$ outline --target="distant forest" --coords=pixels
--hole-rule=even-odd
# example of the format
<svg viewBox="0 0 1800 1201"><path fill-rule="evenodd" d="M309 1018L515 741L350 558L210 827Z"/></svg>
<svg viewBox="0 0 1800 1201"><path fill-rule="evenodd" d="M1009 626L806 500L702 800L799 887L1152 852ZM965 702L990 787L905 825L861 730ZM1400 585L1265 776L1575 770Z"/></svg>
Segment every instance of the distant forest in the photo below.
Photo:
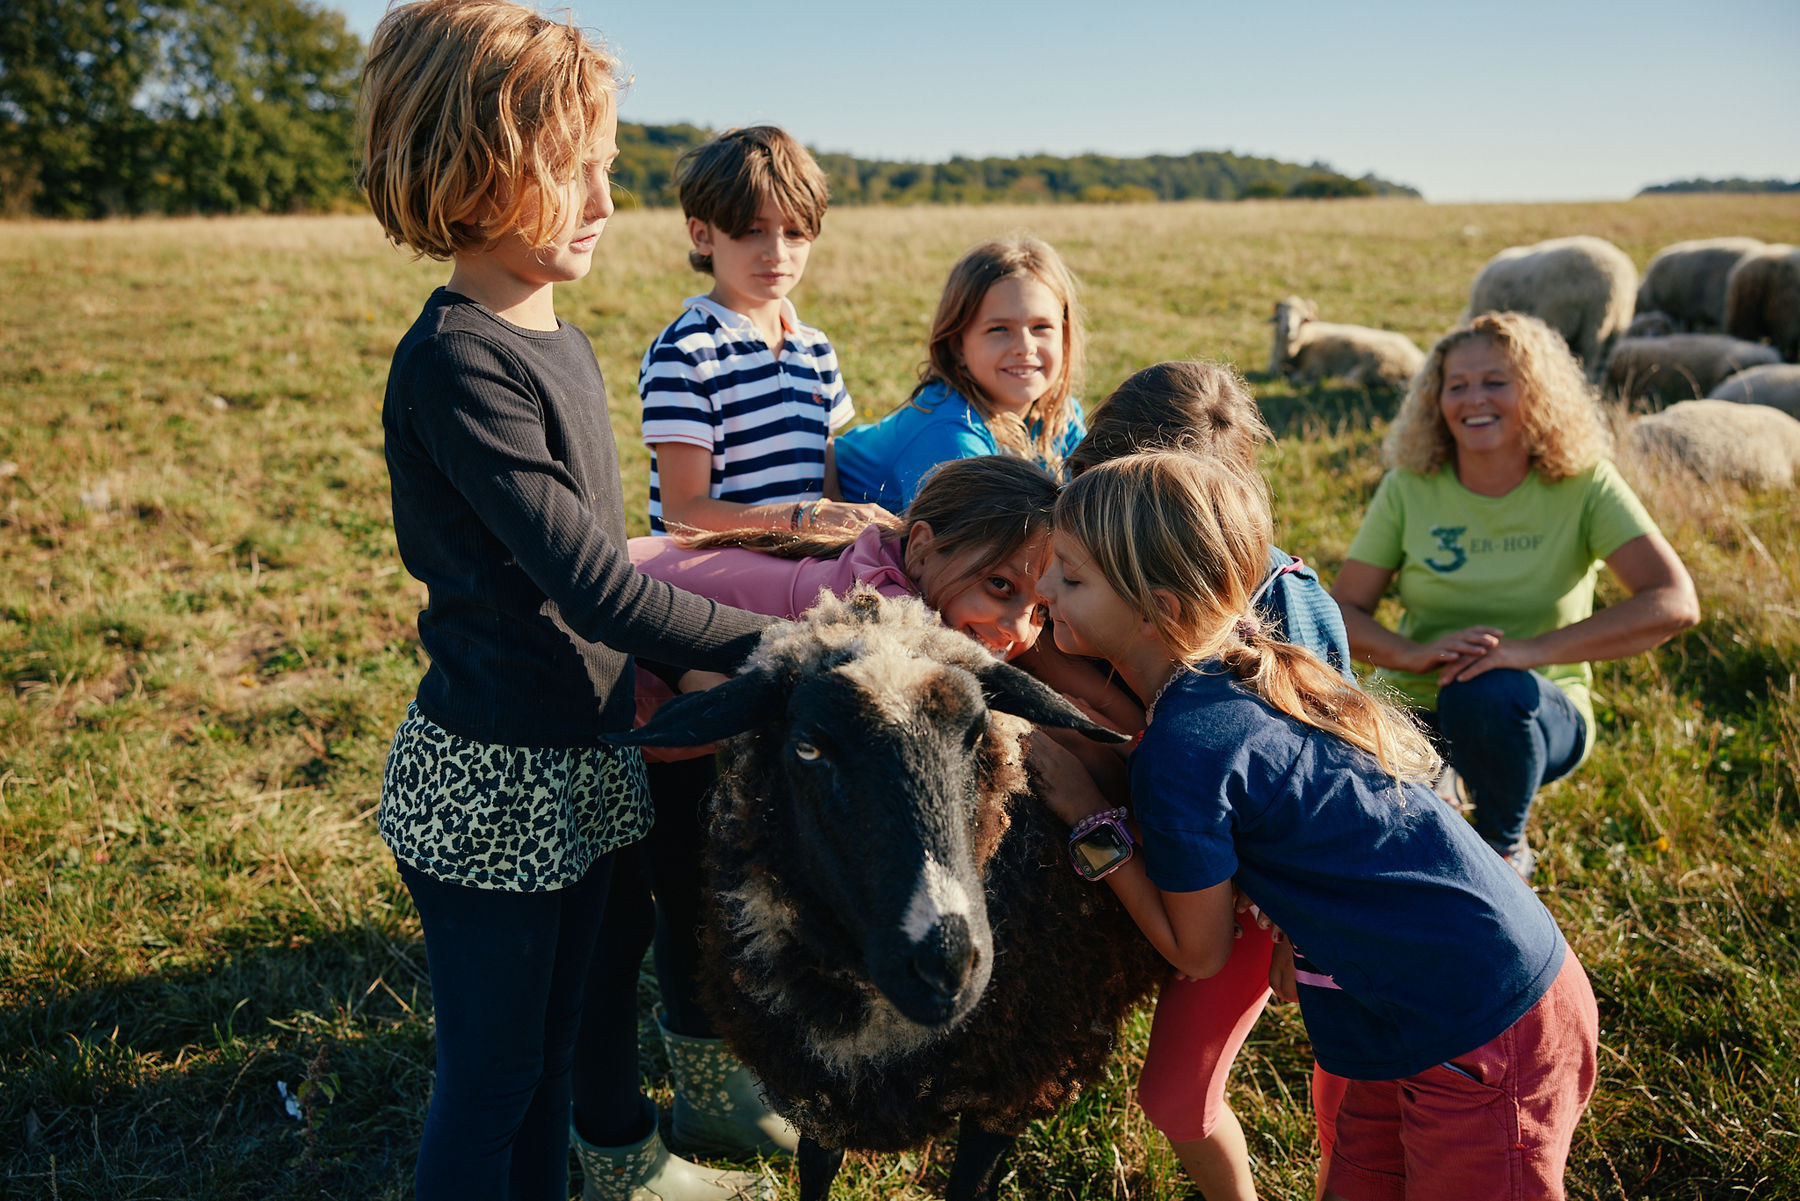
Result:
<svg viewBox="0 0 1800 1201"><path fill-rule="evenodd" d="M355 208L354 95L365 49L339 12L305 0L0 0L0 216L86 218L154 213L316 212ZM1308 166L1217 152L1181 156L960 158L933 164L820 154L838 203L1122 202L1273 197L1322 198L1419 193L1373 176L1352 179L1319 162ZM675 205L670 175L681 152L711 135L696 126L623 124L617 182L622 205Z"/></svg>
<svg viewBox="0 0 1800 1201"><path fill-rule="evenodd" d="M1736 193L1779 193L1800 191L1800 181L1789 182L1778 179L1751 180L1739 177L1718 180L1697 178L1647 186L1639 191L1638 195L1721 192Z"/></svg>
<svg viewBox="0 0 1800 1201"><path fill-rule="evenodd" d="M955 158L939 163L866 159L836 152L816 155L830 179L834 204L1147 202L1198 199L1225 201L1262 198L1420 197L1418 190L1369 175L1353 179L1322 163L1303 165L1212 150L1187 154L1125 158L1093 154L1070 157L1044 155L1004 158ZM657 207L677 204L671 177L680 153L712 136L712 131L686 124L648 125L621 123L615 184L621 203Z"/></svg>

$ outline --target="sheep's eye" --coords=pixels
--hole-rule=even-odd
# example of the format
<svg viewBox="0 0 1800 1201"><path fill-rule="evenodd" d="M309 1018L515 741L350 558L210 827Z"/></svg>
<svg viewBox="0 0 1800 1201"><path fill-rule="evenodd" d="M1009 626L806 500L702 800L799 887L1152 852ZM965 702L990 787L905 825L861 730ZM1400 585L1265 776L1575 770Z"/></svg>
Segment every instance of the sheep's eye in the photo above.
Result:
<svg viewBox="0 0 1800 1201"><path fill-rule="evenodd" d="M969 726L965 733L965 748L971 750L978 744L989 728L990 720L989 714L985 712Z"/></svg>
<svg viewBox="0 0 1800 1201"><path fill-rule="evenodd" d="M797 758L804 762L814 762L822 757L821 751L811 743L803 742L797 742L794 746L794 752Z"/></svg>

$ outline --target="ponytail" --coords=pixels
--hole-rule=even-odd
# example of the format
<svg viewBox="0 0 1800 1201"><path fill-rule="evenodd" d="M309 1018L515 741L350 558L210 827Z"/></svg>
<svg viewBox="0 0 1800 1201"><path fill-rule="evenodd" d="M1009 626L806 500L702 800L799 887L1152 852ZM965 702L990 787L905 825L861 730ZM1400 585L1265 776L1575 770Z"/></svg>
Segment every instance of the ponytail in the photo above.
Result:
<svg viewBox="0 0 1800 1201"><path fill-rule="evenodd" d="M1429 780L1437 770L1437 756L1422 731L1405 712L1360 690L1309 650L1268 637L1253 614L1270 553L1270 518L1265 491L1258 477L1224 461L1173 452L1130 455L1090 468L1065 488L1055 510L1056 527L1080 543L1108 585L1136 611L1154 623L1162 642L1180 664L1190 667L1216 658L1245 686L1283 714L1342 738L1374 756L1388 774L1402 780ZM1171 606L1158 603L1158 593L1177 602Z"/></svg>
<svg viewBox="0 0 1800 1201"><path fill-rule="evenodd" d="M1235 678L1273 707L1296 720L1341 738L1374 756L1388 774L1399 780L1429 782L1439 773L1439 757L1428 738L1408 713L1359 689L1307 648L1273 639L1257 629L1224 650L1218 657Z"/></svg>

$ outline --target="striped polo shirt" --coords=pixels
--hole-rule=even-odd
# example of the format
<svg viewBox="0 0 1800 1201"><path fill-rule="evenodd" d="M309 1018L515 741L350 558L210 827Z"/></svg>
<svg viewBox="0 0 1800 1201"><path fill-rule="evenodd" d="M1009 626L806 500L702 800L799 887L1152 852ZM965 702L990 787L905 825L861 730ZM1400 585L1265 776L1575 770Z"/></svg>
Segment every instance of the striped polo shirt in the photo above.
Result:
<svg viewBox="0 0 1800 1201"><path fill-rule="evenodd" d="M684 313L664 330L646 352L640 369L639 390L643 405L642 438L652 451L648 507L652 533L664 533L656 446L674 441L706 448L711 452L711 497L743 504L783 503L819 498L823 492L825 448L832 431L851 423L855 414L830 343L821 332L800 322L790 301L782 301L783 345L777 357L748 318L701 295L687 299Z"/></svg>

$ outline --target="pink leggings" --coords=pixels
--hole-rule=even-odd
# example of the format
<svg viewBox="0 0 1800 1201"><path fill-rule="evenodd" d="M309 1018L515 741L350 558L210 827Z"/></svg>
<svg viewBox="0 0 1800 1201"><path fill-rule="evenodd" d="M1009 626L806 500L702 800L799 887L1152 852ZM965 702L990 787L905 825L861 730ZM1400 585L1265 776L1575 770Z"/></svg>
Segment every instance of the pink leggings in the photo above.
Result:
<svg viewBox="0 0 1800 1201"><path fill-rule="evenodd" d="M1270 997L1268 978L1273 944L1269 934L1246 916L1240 922L1243 934L1235 943L1224 969L1208 979L1169 979L1162 987L1155 1010L1150 1041L1138 1083L1138 1100L1149 1120L1174 1143L1190 1142L1210 1135L1224 1111L1225 1082L1232 1063Z"/></svg>

